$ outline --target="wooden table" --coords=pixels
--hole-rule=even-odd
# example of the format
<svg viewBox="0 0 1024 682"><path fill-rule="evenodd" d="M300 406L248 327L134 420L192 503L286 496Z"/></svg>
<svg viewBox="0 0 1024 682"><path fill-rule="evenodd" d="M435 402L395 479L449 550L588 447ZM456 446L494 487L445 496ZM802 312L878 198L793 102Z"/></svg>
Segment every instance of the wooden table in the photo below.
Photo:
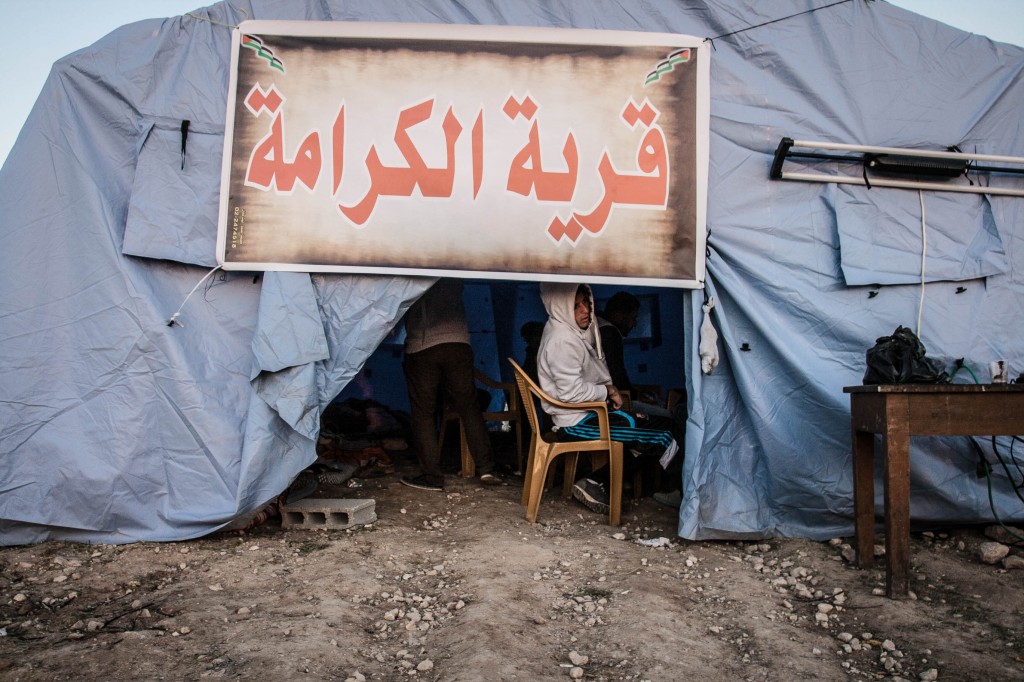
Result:
<svg viewBox="0 0 1024 682"><path fill-rule="evenodd" d="M869 566L874 558L875 515L874 510L874 434L881 434L884 463L884 506L887 594L891 598L904 598L908 592L910 512L909 445L911 436L961 436L1024 435L1024 384L945 384L900 384L845 387L843 391L850 394L853 450L854 497L857 561L861 567Z"/></svg>

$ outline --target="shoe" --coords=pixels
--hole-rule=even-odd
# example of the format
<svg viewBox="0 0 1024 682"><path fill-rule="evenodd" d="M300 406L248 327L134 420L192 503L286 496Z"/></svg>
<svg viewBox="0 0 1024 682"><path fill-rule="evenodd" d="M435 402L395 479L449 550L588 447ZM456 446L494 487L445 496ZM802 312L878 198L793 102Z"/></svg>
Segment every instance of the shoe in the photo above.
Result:
<svg viewBox="0 0 1024 682"><path fill-rule="evenodd" d="M482 474L479 478L480 482L485 485L494 486L500 485L503 483L502 479L498 476L492 473Z"/></svg>
<svg viewBox="0 0 1024 682"><path fill-rule="evenodd" d="M655 492L652 497L654 501L665 506L673 508L679 508L681 504L681 491L678 490L670 492Z"/></svg>
<svg viewBox="0 0 1024 682"><path fill-rule="evenodd" d="M286 504L290 504L307 497L313 493L317 487L317 480L315 475L311 470L307 469L299 473L286 490Z"/></svg>
<svg viewBox="0 0 1024 682"><path fill-rule="evenodd" d="M573 498L579 501L585 506L595 512L605 514L609 513L609 497L604 485L587 477L576 482L573 487Z"/></svg>
<svg viewBox="0 0 1024 682"><path fill-rule="evenodd" d="M439 483L432 479L424 475L414 477L400 477L400 483L406 486L418 489L432 491L443 491L443 483Z"/></svg>

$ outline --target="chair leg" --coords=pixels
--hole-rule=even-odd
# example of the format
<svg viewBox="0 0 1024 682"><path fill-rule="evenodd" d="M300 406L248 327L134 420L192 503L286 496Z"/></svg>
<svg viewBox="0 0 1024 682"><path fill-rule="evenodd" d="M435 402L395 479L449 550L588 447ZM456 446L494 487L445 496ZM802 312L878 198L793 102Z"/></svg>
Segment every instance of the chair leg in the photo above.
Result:
<svg viewBox="0 0 1024 682"><path fill-rule="evenodd" d="M523 506L527 506L529 499L529 493L531 489L534 465L534 459L533 450L531 447L531 454L527 461L525 470L523 471L524 477L523 490L522 488L520 503Z"/></svg>
<svg viewBox="0 0 1024 682"><path fill-rule="evenodd" d="M547 471L550 463L546 458L536 458L532 465L532 470L530 474L530 485L528 498L526 518L528 522L535 523L538 513Z"/></svg>
<svg viewBox="0 0 1024 682"><path fill-rule="evenodd" d="M523 445L522 426L521 422L517 421L515 423L516 437L517 468L516 473L523 472Z"/></svg>
<svg viewBox="0 0 1024 682"><path fill-rule="evenodd" d="M563 495L567 500L572 498L572 489L575 482L579 453L577 452L570 452L565 455L563 490Z"/></svg>
<svg viewBox="0 0 1024 682"><path fill-rule="evenodd" d="M460 430L461 464L461 476L464 478L473 478L475 475L475 462L469 449L464 427L460 418L459 422Z"/></svg>
<svg viewBox="0 0 1024 682"><path fill-rule="evenodd" d="M609 525L618 527L620 523L622 490L623 466L623 447L621 442L613 441L609 465L610 471L609 510Z"/></svg>
<svg viewBox="0 0 1024 682"><path fill-rule="evenodd" d="M523 491L521 495L521 505L526 506L528 502L528 492L530 488L534 463L534 459L536 451L535 434L531 433L528 455L525 463L525 467L522 471L524 479Z"/></svg>

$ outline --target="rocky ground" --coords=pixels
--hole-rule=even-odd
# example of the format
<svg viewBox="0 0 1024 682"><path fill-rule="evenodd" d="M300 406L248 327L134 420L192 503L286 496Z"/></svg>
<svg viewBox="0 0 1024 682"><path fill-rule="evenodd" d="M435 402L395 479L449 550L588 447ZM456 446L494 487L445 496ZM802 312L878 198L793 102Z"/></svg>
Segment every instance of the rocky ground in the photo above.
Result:
<svg viewBox="0 0 1024 682"><path fill-rule="evenodd" d="M601 517L553 492L544 498L538 525L526 523L515 480L494 489L452 476L445 494L406 489L395 475L362 481L362 487L322 486L315 495L374 499L378 520L370 526L342 531L283 530L277 518L245 533L224 533L188 542L112 546L57 543L0 548L0 676L6 680L192 679L211 677L266 679L584 680L1024 680L1024 597L1018 549L992 545L981 529L955 529L912 536L912 599L897 602L884 597L884 561L868 571L853 567L849 538L820 542L793 539L752 542L686 542L675 536L676 512L646 498L628 508L621 528L610 528Z"/></svg>

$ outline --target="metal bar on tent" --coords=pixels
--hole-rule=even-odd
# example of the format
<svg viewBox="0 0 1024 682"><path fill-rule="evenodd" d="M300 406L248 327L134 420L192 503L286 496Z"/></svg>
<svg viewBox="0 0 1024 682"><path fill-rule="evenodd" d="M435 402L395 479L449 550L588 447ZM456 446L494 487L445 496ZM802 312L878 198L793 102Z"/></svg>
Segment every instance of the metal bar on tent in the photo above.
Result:
<svg viewBox="0 0 1024 682"><path fill-rule="evenodd" d="M848 151L872 154L887 154L920 157L955 159L967 159L997 162L1024 164L1024 157L992 155L963 152L924 150L902 148L867 146L838 143L803 141L792 141L791 146L839 151Z"/></svg>
<svg viewBox="0 0 1024 682"><path fill-rule="evenodd" d="M863 178L852 176L843 176L823 174L803 173L783 173L779 179L801 181L846 184L855 184L872 187L877 186L910 189L917 189L993 195L1024 197L1024 189L998 188L973 185L953 185L938 183L931 183L880 179L872 178L869 185Z"/></svg>
<svg viewBox="0 0 1024 682"><path fill-rule="evenodd" d="M937 151L796 140L784 136L776 149L770 173L771 179L846 184L857 184L869 187L877 186L908 189L944 191L1020 197L1024 195L1024 188L953 184L932 181L891 179L883 176L905 176L947 180L975 173L1024 175L1024 157L971 153L956 151ZM861 168L861 176L818 173L787 172L782 169L787 159L800 159L855 164ZM1002 164L1017 164L1021 167L1006 166L976 165L977 161ZM811 149L820 151L794 151L794 148ZM822 152L845 152L840 154Z"/></svg>

